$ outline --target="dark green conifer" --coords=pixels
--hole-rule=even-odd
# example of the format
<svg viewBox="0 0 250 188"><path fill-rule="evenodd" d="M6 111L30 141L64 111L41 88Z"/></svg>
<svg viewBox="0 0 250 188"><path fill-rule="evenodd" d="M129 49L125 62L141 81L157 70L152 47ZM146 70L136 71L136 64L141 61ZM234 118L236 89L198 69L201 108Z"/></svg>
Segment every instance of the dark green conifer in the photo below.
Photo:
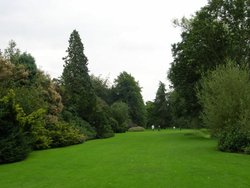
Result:
<svg viewBox="0 0 250 188"><path fill-rule="evenodd" d="M95 97L93 86L92 86L87 65L88 65L88 60L84 53L84 47L78 32L75 29L70 36L69 42L69 46L67 50L68 55L64 59L65 63L62 78L65 92L64 93L64 102L66 109L74 115L82 118L85 120L89 120L89 118L92 113L95 106L96 100L96 95Z"/></svg>

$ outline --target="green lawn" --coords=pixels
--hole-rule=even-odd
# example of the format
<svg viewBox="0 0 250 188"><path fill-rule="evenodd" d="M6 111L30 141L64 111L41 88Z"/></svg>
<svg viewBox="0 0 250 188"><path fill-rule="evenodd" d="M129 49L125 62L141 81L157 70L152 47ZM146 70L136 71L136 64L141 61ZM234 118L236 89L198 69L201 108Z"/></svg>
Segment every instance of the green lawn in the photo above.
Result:
<svg viewBox="0 0 250 188"><path fill-rule="evenodd" d="M89 141L83 144L64 148L33 152L26 161L4 165L0 165L0 188L27 188L31 187L36 188L61 188L65 187L72 188L110 188L114 187L121 188L131 188L135 187L142 188L205 188L250 188L250 155L223 153L216 150L216 141L198 136L189 130L170 130L167 131L150 131L134 133L117 134L114 138Z"/></svg>

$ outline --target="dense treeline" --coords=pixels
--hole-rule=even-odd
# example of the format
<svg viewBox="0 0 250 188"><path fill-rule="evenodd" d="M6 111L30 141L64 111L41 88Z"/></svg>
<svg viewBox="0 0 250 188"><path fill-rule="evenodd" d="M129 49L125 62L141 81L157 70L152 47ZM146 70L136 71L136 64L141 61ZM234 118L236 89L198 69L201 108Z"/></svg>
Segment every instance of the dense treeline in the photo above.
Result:
<svg viewBox="0 0 250 188"><path fill-rule="evenodd" d="M109 86L108 81L99 77L89 75L88 66L88 60L84 53L84 48L78 33L75 29L70 36L67 52L67 56L63 58L65 63L62 75L59 79L53 79L37 68L35 61L31 54L21 52L16 46L15 42L11 41L8 48L3 51L0 55L0 159L0 163L12 162L24 159L31 150L38 149L45 149L55 147L60 147L84 142L86 139L103 138L111 137L117 132L121 133L127 131L129 127L137 126L145 126L145 109L139 84L131 75L125 72L121 73L115 81L114 86Z"/></svg>
<svg viewBox="0 0 250 188"><path fill-rule="evenodd" d="M250 33L250 0L210 0L206 6L199 11L190 19L183 18L181 21L176 20L175 24L181 27L182 31L182 40L172 46L173 56L174 60L169 71L168 76L172 84L172 90L167 97L171 114L171 123L177 127L190 127L194 128L207 127L212 131L212 135L219 138L219 149L227 151L232 151L249 152L250 142L250 135L248 107L250 104L247 96L250 95L248 88L249 82L249 77L250 43L249 39Z"/></svg>

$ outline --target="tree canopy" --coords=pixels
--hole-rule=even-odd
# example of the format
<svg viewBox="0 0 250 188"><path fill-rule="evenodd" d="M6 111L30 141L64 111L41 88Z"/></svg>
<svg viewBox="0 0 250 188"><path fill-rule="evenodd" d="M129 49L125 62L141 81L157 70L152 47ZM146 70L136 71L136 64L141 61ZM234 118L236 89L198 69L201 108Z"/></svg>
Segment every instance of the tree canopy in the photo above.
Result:
<svg viewBox="0 0 250 188"><path fill-rule="evenodd" d="M248 0L232 0L228 1L218 0L211 0L208 4L199 11L190 19L183 19L179 24L183 30L181 35L182 39L180 42L173 44L172 49L174 61L172 63L168 75L173 87L180 97L184 99L183 104L183 115L188 119L198 118L201 108L198 102L196 94L196 87L204 73L205 74L210 70L214 70L217 65L224 64L229 59L241 64L248 64L250 55L249 34L250 27L249 20L249 15L250 13Z"/></svg>
<svg viewBox="0 0 250 188"><path fill-rule="evenodd" d="M129 74L126 72L122 72L115 80L113 91L114 91L114 100L123 102L127 104L129 108L129 114L131 119L133 123L138 125L141 126L145 126L146 120L146 111L143 99L141 93L141 89L138 82L135 81L134 77L133 77Z"/></svg>

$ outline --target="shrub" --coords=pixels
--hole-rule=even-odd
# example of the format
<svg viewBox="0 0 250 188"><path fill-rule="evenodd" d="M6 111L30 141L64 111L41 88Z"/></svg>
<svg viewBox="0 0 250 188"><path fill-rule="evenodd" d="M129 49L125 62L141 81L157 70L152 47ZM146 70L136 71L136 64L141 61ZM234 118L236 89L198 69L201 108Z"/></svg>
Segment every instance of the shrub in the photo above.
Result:
<svg viewBox="0 0 250 188"><path fill-rule="evenodd" d="M202 80L201 84L201 88L198 92L198 97L203 107L203 112L201 116L204 123L206 127L210 128L212 135L219 137L219 149L223 151L242 152L244 147L246 147L249 141L250 125L250 95L249 72L247 68L240 68L239 66L232 63L227 64L219 67Z"/></svg>
<svg viewBox="0 0 250 188"><path fill-rule="evenodd" d="M241 130L240 128L236 128L234 129L225 130L219 134L219 141L218 146L219 150L223 151L234 152L245 152L245 149L247 153L247 149L246 149L250 144L250 140L246 132Z"/></svg>
<svg viewBox="0 0 250 188"><path fill-rule="evenodd" d="M141 132L145 131L145 128L144 128L140 126L134 126L136 127L132 127L127 130L130 132Z"/></svg>
<svg viewBox="0 0 250 188"><path fill-rule="evenodd" d="M31 125L27 123L25 115L22 109L15 101L15 94L12 89L8 94L0 100L0 163L6 163L18 161L22 160L27 157L27 156L31 150L32 136L29 134Z"/></svg>
<svg viewBox="0 0 250 188"><path fill-rule="evenodd" d="M65 122L59 122L52 126L49 133L52 140L51 147L60 147L77 144L84 142L86 139L86 137L81 133L79 129L76 128Z"/></svg>
<svg viewBox="0 0 250 188"><path fill-rule="evenodd" d="M248 145L248 146L244 148L244 152L247 154L250 154L250 145Z"/></svg>
<svg viewBox="0 0 250 188"><path fill-rule="evenodd" d="M88 122L77 116L75 116L71 121L70 119L69 124L78 129L79 129L80 132L86 136L86 140L90 140L96 138L96 132L95 130Z"/></svg>
<svg viewBox="0 0 250 188"><path fill-rule="evenodd" d="M111 127L111 123L109 118L107 117L105 113L101 112L100 113L96 113L95 116L95 123L94 125L96 129L97 135L96 137L99 138L104 138L113 137L114 135L114 133Z"/></svg>
<svg viewBox="0 0 250 188"><path fill-rule="evenodd" d="M50 148L50 145L52 141L49 134L49 130L47 129L46 128L45 115L46 111L43 109L37 109L39 110L35 111L27 116L27 122L32 125L31 129L31 133L33 138L33 144L32 142L33 149L45 149Z"/></svg>

